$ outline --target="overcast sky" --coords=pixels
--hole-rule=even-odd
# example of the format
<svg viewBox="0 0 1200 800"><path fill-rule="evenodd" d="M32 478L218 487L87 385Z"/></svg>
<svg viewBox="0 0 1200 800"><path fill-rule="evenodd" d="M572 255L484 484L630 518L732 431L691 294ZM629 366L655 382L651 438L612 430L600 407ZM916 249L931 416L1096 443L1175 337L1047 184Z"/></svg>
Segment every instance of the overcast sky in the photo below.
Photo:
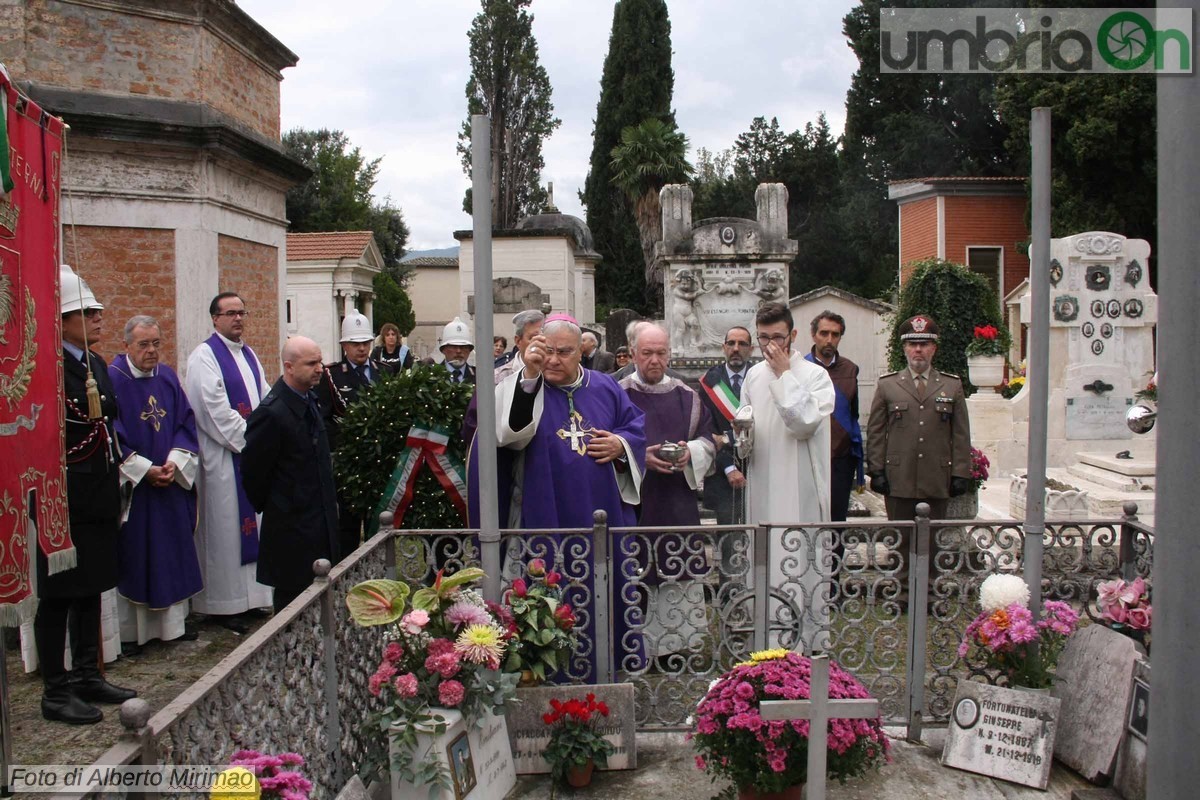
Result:
<svg viewBox="0 0 1200 800"><path fill-rule="evenodd" d="M453 230L471 228L470 218L460 210L467 182L456 151L457 135L466 114L465 85L469 75L467 31L481 4L476 0L239 0L238 4L300 58L297 66L283 71L281 123L285 131L293 127L341 129L369 158L383 156L376 194L400 206L411 231L409 250L454 246ZM693 157L699 146L717 150L729 147L755 116L777 117L786 131L800 129L824 110L835 136L843 130L845 94L857 63L842 33L842 17L855 3L851 0L669 0L675 77L674 105L681 130L689 137ZM555 113L563 124L545 144L543 182L553 182L555 203L563 212L584 216L577 194L587 175L600 80L611 27L613 3L606 0L535 0L531 7L541 60L552 82Z"/></svg>

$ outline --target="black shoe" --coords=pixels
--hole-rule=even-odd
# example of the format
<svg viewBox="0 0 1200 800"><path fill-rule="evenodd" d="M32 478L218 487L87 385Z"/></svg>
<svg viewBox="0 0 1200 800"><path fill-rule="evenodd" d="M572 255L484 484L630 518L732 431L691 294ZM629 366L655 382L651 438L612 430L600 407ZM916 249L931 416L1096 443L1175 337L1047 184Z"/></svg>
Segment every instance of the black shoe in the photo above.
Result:
<svg viewBox="0 0 1200 800"><path fill-rule="evenodd" d="M198 631L191 628L185 628L185 632L171 641L184 642L196 641L198 638Z"/></svg>
<svg viewBox="0 0 1200 800"><path fill-rule="evenodd" d="M235 616L222 616L216 620L219 625L239 635L244 635L248 633L250 629L250 623Z"/></svg>
<svg viewBox="0 0 1200 800"><path fill-rule="evenodd" d="M128 657L133 657L141 655L144 649L144 646L136 642L121 642L121 655Z"/></svg>
<svg viewBox="0 0 1200 800"><path fill-rule="evenodd" d="M272 617L274 614L274 609L269 607L264 607L247 610L243 616L251 618L266 619Z"/></svg>
<svg viewBox="0 0 1200 800"><path fill-rule="evenodd" d="M98 676L92 676L74 684L72 688L75 695L82 700L94 702L113 704L120 704L127 700L137 697L137 692L133 690L111 684L102 677Z"/></svg>
<svg viewBox="0 0 1200 800"><path fill-rule="evenodd" d="M47 720L77 725L87 725L99 723L103 720L103 712L73 694L70 690L65 688L53 689L46 687L41 703L42 716Z"/></svg>

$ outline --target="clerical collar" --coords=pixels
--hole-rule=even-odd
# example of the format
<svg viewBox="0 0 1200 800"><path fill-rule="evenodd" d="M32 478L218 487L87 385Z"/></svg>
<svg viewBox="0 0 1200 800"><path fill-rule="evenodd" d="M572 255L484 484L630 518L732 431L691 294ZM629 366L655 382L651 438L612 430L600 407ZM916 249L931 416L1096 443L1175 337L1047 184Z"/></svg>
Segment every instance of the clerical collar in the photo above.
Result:
<svg viewBox="0 0 1200 800"><path fill-rule="evenodd" d="M639 371L635 369L633 373L634 382L649 386L662 385L670 381L670 377L665 371L662 377L653 384L645 380L641 375Z"/></svg>
<svg viewBox="0 0 1200 800"><path fill-rule="evenodd" d="M584 369L580 368L578 377L574 381L566 385L560 385L548 384L555 386L555 388L565 391L573 390L579 387L583 382L585 375Z"/></svg>
<svg viewBox="0 0 1200 800"><path fill-rule="evenodd" d="M84 362L84 350L71 343L63 340L63 348L74 357L77 361Z"/></svg>
<svg viewBox="0 0 1200 800"><path fill-rule="evenodd" d="M244 342L231 340L218 332L220 331L215 331L216 335L223 341L233 353L240 352L244 346Z"/></svg>
<svg viewBox="0 0 1200 800"><path fill-rule="evenodd" d="M156 370L144 371L138 368L126 357L126 363L131 375L135 379L143 379L153 377Z"/></svg>

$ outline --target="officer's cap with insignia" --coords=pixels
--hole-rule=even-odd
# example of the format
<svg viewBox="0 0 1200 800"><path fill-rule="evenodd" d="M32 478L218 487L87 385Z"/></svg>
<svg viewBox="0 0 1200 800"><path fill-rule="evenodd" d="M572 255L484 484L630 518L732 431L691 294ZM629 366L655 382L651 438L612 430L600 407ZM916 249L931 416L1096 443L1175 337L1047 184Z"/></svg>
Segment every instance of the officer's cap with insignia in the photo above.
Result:
<svg viewBox="0 0 1200 800"><path fill-rule="evenodd" d="M349 342L354 343L368 342L373 341L374 337L369 320L355 309L343 319L340 342L345 343Z"/></svg>
<svg viewBox="0 0 1200 800"><path fill-rule="evenodd" d="M937 341L939 332L938 326L930 317L923 315L916 315L902 323L899 329L899 337L901 341Z"/></svg>

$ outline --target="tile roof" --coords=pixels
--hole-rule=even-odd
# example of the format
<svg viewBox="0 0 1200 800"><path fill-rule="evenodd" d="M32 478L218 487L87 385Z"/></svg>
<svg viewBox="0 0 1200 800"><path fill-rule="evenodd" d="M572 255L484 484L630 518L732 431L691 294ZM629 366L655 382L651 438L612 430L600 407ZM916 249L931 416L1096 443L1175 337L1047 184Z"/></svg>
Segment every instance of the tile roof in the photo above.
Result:
<svg viewBox="0 0 1200 800"><path fill-rule="evenodd" d="M434 257L428 256L409 259L402 262L403 266L420 267L456 268L460 265L457 257Z"/></svg>
<svg viewBox="0 0 1200 800"><path fill-rule="evenodd" d="M308 261L348 258L359 259L368 247L374 235L372 231L351 231L341 232L288 233L286 239L287 261Z"/></svg>
<svg viewBox="0 0 1200 800"><path fill-rule="evenodd" d="M903 179L889 181L887 185L900 185L914 183L928 183L932 184L945 183L967 183L988 182L1011 183L1024 183L1028 179L1023 176L948 176L946 177L926 177Z"/></svg>

